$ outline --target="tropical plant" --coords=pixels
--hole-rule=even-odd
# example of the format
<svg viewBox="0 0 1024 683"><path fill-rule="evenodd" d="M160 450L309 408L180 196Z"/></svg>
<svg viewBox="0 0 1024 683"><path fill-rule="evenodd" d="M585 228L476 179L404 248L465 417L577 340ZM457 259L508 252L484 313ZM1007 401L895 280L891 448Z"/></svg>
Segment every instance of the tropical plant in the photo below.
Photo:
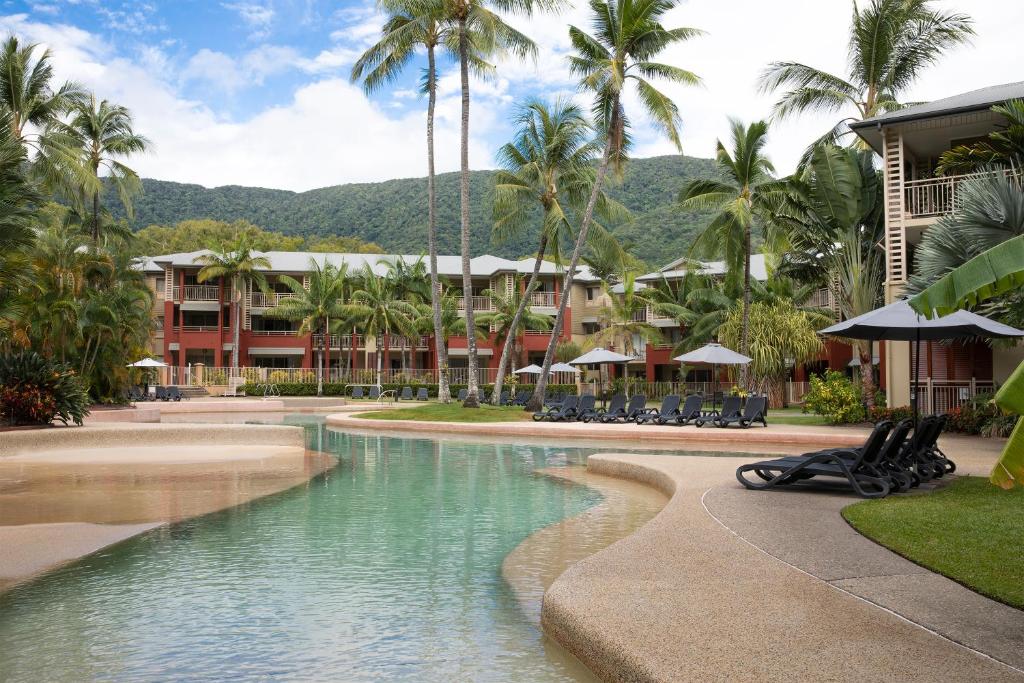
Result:
<svg viewBox="0 0 1024 683"><path fill-rule="evenodd" d="M56 418L66 425L69 421L81 426L84 417L88 415L89 398L83 383L70 366L49 360L32 351L26 350L12 353L0 354L0 413L11 426L25 424L48 425Z"/></svg>
<svg viewBox="0 0 1024 683"><path fill-rule="evenodd" d="M410 336L415 334L415 322L418 312L414 304L404 300L393 279L378 276L367 262L358 274L358 286L351 294L352 303L345 308L352 316L358 319L365 334L374 338L376 346L377 384L381 384L382 363L389 359L390 349L390 337L393 332Z"/></svg>
<svg viewBox="0 0 1024 683"><path fill-rule="evenodd" d="M492 302L491 311L481 314L477 319L480 325L490 327L493 331L495 344L502 346L502 357L511 357L521 361L521 350L517 346L517 340L528 330L549 330L551 325L551 315L534 313L526 304L537 287L527 289L524 283L524 278L520 277L515 281L511 292L506 293L488 289L484 293ZM505 374L499 372L496 378L494 393L500 394Z"/></svg>
<svg viewBox="0 0 1024 683"><path fill-rule="evenodd" d="M1001 129L989 134L987 139L971 143L958 145L942 154L935 169L936 175L956 175L973 173L993 165L1009 166L1014 164L1015 159L1024 158L1024 100L1016 99L992 107L993 112L1004 117L1008 121Z"/></svg>
<svg viewBox="0 0 1024 683"><path fill-rule="evenodd" d="M531 292L536 289L540 270L545 258L560 260L562 245L573 240L573 220L584 208L594 182L593 162L599 147L591 138L593 130L579 107L558 99L551 107L541 101L530 101L521 107L516 119L517 129L512 142L505 144L498 152L499 169L495 177L494 224L493 234L499 242L520 234L535 224L537 205L541 211L538 243L532 272L524 287ZM504 345L499 361L494 394L497 401L511 359L512 345ZM601 193L598 206L604 215L624 215L626 210ZM526 314L529 297L522 297L509 327L520 330L520 319ZM621 251L612 237L599 229L600 239L606 250Z"/></svg>
<svg viewBox="0 0 1024 683"><path fill-rule="evenodd" d="M565 273L559 306L544 360L544 370L527 405L526 410L539 410L542 406L547 377L562 328L572 285L610 165L621 170L629 144L628 123L622 99L626 86L633 84L641 105L653 123L680 149L678 108L670 98L656 88L649 79L657 78L685 85L696 85L700 80L692 72L654 60L669 47L699 35L700 31L690 28L667 29L660 23L663 16L678 3L674 0L647 2L640 0L589 0L593 30L592 35L572 25L568 32L575 53L569 57L570 70L580 78L580 88L594 95L593 111L604 148L587 204L582 215L574 248Z"/></svg>
<svg viewBox="0 0 1024 683"><path fill-rule="evenodd" d="M579 344L570 340L566 340L559 343L556 348L556 361L566 363L582 355L583 351Z"/></svg>
<svg viewBox="0 0 1024 683"><path fill-rule="evenodd" d="M16 325L24 311L24 303L17 294L30 286L28 251L35 240L35 208L41 197L34 187L25 177L26 156L24 148L6 127L0 121L0 348L14 339ZM23 344L26 340L22 333L17 340Z"/></svg>
<svg viewBox="0 0 1024 683"><path fill-rule="evenodd" d="M327 342L332 320L337 324L352 315L346 307L345 300L350 285L347 272L347 265L336 266L324 260L323 264L311 257L308 268L307 286L287 275L280 276L278 280L290 289L293 296L283 299L274 307L267 310L264 315L300 322L297 335L316 334L318 354L317 395L322 395L325 358L325 349L329 353L330 346Z"/></svg>
<svg viewBox="0 0 1024 683"><path fill-rule="evenodd" d="M767 141L768 126L763 120L744 126L739 120L731 119L733 152L729 152L720 140L717 144L716 158L723 180L707 179L690 181L683 189L679 197L684 209L711 209L717 213L694 243L692 250L693 255L711 255L724 257L729 278L734 282L742 280L742 323L738 340L740 353L748 356L748 332L751 301L751 282L752 230L759 214L764 214L769 196L779 188L772 176L774 168L762 151ZM741 369L742 383L746 384L747 365Z"/></svg>
<svg viewBox="0 0 1024 683"><path fill-rule="evenodd" d="M936 63L950 49L967 41L973 34L972 21L967 14L938 10L933 0L869 0L863 9L854 3L848 48L849 73L843 77L798 62L784 61L771 63L761 75L760 88L764 94L786 89L774 106L773 115L778 119L809 112L847 114L808 149L806 157L817 144L838 142L850 132L848 122L869 118L908 106L900 100L926 68Z"/></svg>
<svg viewBox="0 0 1024 683"><path fill-rule="evenodd" d="M834 424L850 424L864 421L866 416L865 405L862 399L862 390L854 385L846 375L837 371L829 371L823 376L813 375L810 379L809 388L803 399L803 410L821 415Z"/></svg>
<svg viewBox="0 0 1024 683"><path fill-rule="evenodd" d="M74 153L78 160L64 164L67 173L75 173L77 168L84 169L87 179L80 182L75 200L84 207L86 198L90 205L88 209L94 246L99 243L101 219L109 219L109 214L100 206L104 179L113 185L129 218L133 217L133 197L142 191L141 181L135 171L122 162L130 156L147 151L151 147L148 139L134 131L132 117L128 109L104 100L98 103L92 94L88 99L76 102L69 123L59 122L50 126L48 135L61 150Z"/></svg>
<svg viewBox="0 0 1024 683"><path fill-rule="evenodd" d="M602 287L610 303L599 310L598 317L601 323L601 328L593 337L596 344L607 347L612 347L619 352L629 356L637 356L639 351L637 341L641 346L647 342L659 343L664 340L658 328L647 322L646 315L649 300L636 289L635 275L627 273L620 278L622 292L613 291L613 287L606 282L602 282Z"/></svg>
<svg viewBox="0 0 1024 683"><path fill-rule="evenodd" d="M232 298L231 305L233 342L231 360L233 369L239 368L239 338L241 322L241 303L244 291L249 291L254 284L263 291L267 291L269 287L264 271L271 268L270 261L264 256L256 254L247 236L242 235L237 240L217 251L195 257L195 262L203 266L196 277L200 283L218 279L230 284Z"/></svg>
<svg viewBox="0 0 1024 683"><path fill-rule="evenodd" d="M750 306L748 325L749 342L747 355L753 359L749 365L750 371L746 388L766 393L772 406L782 406L784 398L784 384L791 365L800 364L812 359L819 353L823 345L816 332L817 328L807 312L799 310L791 301L780 300L772 303L756 302ZM735 348L743 333L744 322L742 310L733 310L720 329L720 338L725 345Z"/></svg>
<svg viewBox="0 0 1024 683"><path fill-rule="evenodd" d="M717 338L719 328L728 316L738 296L738 292L730 291L728 283L724 280L705 274L698 264L693 264L679 280L670 281L665 275L643 292L656 315L675 319L684 332L680 342L673 348L673 354L682 354L701 346Z"/></svg>
<svg viewBox="0 0 1024 683"><path fill-rule="evenodd" d="M884 222L882 210L882 183L870 152L824 144L816 147L802 170L786 180L784 191L771 198L775 201L766 223L770 237L786 247L787 253L780 271L828 289L834 306L844 320L870 312L882 302L885 271L884 254L875 247L884 237ZM861 340L851 340L861 363L865 400L870 408L875 396L872 343Z"/></svg>

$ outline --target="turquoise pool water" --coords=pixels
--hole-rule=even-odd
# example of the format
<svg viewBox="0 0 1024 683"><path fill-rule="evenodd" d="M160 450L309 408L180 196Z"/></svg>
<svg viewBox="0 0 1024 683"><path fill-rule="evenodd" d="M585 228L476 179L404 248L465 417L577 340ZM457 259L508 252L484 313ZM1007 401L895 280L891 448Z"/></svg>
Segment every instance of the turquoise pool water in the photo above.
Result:
<svg viewBox="0 0 1024 683"><path fill-rule="evenodd" d="M582 463L588 451L574 448L471 444L418 439L358 436L329 431L313 418L304 419L309 445L337 455L337 466L304 487L137 538L0 596L0 681L162 680L441 681L577 681L582 672L556 648L545 648L538 628L520 608L500 573L502 559L531 532L596 504L600 496L588 488L565 484L534 473L537 468Z"/></svg>

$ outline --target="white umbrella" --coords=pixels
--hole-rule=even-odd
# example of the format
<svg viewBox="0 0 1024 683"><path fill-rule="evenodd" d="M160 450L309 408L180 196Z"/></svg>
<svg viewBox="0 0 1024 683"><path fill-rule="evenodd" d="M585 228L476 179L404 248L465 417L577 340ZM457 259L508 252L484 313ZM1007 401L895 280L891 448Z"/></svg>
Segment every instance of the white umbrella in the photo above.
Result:
<svg viewBox="0 0 1024 683"><path fill-rule="evenodd" d="M557 363L552 365L550 369L553 372L565 372L578 373L581 371L579 369L573 366L566 363Z"/></svg>
<svg viewBox="0 0 1024 683"><path fill-rule="evenodd" d="M744 365L751 362L752 358L731 350L717 343L710 343L700 348L677 357L673 359L683 363L692 363L711 364L713 368L713 373L715 380L715 389L713 393L713 405L711 414L717 415L717 393L719 381L717 370L717 365L721 364L732 365Z"/></svg>
<svg viewBox="0 0 1024 683"><path fill-rule="evenodd" d="M607 350L601 347L598 347L568 362L572 365L602 365L609 364L626 363L634 359L633 358ZM603 393L603 377L601 383L600 392Z"/></svg>
<svg viewBox="0 0 1024 683"><path fill-rule="evenodd" d="M127 367L150 368L154 368L169 367L166 363L150 358L145 358L127 365Z"/></svg>
<svg viewBox="0 0 1024 683"><path fill-rule="evenodd" d="M527 366L513 371L513 374L542 374L543 369L535 364L532 364Z"/></svg>

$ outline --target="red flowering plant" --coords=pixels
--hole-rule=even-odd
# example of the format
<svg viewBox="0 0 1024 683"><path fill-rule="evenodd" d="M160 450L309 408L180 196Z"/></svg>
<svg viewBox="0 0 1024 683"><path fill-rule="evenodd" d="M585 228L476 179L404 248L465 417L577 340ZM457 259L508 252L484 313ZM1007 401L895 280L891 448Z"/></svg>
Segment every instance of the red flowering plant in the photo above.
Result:
<svg viewBox="0 0 1024 683"><path fill-rule="evenodd" d="M56 419L66 424L70 421L80 425L88 411L89 402L87 393L79 377L69 366L51 361L30 350L7 354L0 354L0 419L11 425L46 425Z"/></svg>

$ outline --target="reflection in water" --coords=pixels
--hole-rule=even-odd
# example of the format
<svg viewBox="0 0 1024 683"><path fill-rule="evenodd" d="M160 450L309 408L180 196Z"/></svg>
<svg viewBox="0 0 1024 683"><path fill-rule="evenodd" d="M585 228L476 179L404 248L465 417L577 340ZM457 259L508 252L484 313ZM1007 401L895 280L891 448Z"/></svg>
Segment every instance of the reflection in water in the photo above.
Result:
<svg viewBox="0 0 1024 683"><path fill-rule="evenodd" d="M356 436L325 430L316 418L305 418L309 447L334 454L338 464L309 485L136 538L0 596L0 680L290 679L295 680L577 680L588 676L578 664L558 652L543 653L540 632L520 608L500 573L503 558L533 531L588 509L602 500L596 491L533 473L539 468L583 463L582 450L550 447L472 444L416 439Z"/></svg>

